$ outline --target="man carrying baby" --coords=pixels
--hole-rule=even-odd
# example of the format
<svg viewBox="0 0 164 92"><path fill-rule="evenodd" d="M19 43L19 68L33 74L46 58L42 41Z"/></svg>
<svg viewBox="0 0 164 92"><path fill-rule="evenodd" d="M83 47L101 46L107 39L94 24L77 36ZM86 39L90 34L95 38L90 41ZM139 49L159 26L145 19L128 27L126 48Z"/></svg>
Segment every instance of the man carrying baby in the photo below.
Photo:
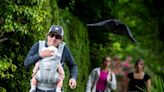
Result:
<svg viewBox="0 0 164 92"><path fill-rule="evenodd" d="M44 46L46 47L53 46L59 49L61 44L62 47L64 45L61 57L60 62L63 68L65 61L67 66L68 66L70 73L71 77L70 75L69 85L71 89L75 89L77 84L76 80L77 80L78 71L77 66L74 61L74 59L70 51L70 50L66 44L62 41L64 33L62 26L58 25L52 25L50 29L49 30L46 40L42 42L45 42ZM32 47L29 52L24 62L25 67L27 68L31 65L36 63L46 57L49 57L54 55L54 51L48 50L39 51L39 42L36 42ZM37 84L37 91L35 92L47 92L45 91L52 92L56 92L56 86L53 88L49 90L45 89L45 87L43 87L39 85L39 87Z"/></svg>

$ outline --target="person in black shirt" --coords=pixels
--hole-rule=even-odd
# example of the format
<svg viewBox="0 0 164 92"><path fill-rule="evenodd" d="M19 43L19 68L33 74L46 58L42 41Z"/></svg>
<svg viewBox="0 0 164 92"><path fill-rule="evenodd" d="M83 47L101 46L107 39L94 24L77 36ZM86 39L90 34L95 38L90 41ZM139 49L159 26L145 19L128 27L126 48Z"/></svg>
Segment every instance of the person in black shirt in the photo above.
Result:
<svg viewBox="0 0 164 92"><path fill-rule="evenodd" d="M129 84L128 85L128 92L145 92L145 90L148 92L150 92L151 81L150 76L146 73L144 71L144 64L143 60L139 59L138 59L135 64L135 72L128 73Z"/></svg>

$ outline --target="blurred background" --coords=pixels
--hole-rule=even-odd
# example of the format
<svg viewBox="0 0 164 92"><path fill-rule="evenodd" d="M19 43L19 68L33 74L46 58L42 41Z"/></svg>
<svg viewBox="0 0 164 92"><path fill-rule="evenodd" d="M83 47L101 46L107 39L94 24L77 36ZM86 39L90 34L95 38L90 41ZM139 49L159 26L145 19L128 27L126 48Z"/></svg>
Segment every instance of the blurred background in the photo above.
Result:
<svg viewBox="0 0 164 92"><path fill-rule="evenodd" d="M163 92L164 88L163 75L164 77L164 64L163 60L164 56L164 13L164 2L161 0L1 0L0 3L0 92L29 92L31 75L33 66L32 65L30 69L26 70L23 63L26 56L28 52L31 47L36 41L45 39L45 37L49 29L52 24L58 24L63 26L64 30L64 40L69 47L75 59L75 61L78 66L78 84L76 89L74 90L69 89L68 84L69 73L67 67L65 67L66 74L66 78L64 81L64 92L85 92L85 88L88 76L92 69L99 66L103 56L108 55L113 58L118 56L123 63L128 55L132 57L131 64L133 65L136 59L140 58L144 59L145 63L145 71L151 76L152 80L152 92ZM108 19L116 19L120 21L124 24L128 26L132 34L137 42L133 43L127 36L119 34L112 33L101 27L88 27L87 24L101 22ZM119 92L118 89L114 91Z"/></svg>

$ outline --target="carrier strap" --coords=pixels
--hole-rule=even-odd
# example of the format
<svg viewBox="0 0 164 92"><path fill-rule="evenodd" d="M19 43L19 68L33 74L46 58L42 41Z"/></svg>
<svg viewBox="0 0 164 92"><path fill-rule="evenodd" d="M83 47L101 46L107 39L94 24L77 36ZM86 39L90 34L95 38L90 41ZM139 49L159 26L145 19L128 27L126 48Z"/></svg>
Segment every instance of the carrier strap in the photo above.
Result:
<svg viewBox="0 0 164 92"><path fill-rule="evenodd" d="M43 41L39 41L39 54L45 46L45 43L47 42ZM45 71L44 73L43 68L40 68L40 77L43 76L43 80L45 80L45 76L42 75L45 75ZM41 67L45 67L43 65L43 62L40 62L39 66Z"/></svg>
<svg viewBox="0 0 164 92"><path fill-rule="evenodd" d="M64 41L63 43L60 43L58 47L58 52L60 55L57 60L57 61L54 62L53 65L54 68L56 62L58 62L60 63L62 56L63 50L65 45ZM50 78L52 74L53 70L53 68L52 69L51 67L51 71L49 76L48 83L50 82Z"/></svg>
<svg viewBox="0 0 164 92"><path fill-rule="evenodd" d="M61 60L64 48L65 44L65 42L61 42L63 43L60 43L57 49L58 49L58 51L61 55L61 57L57 59L61 62ZM42 51L43 48L45 47L45 43L47 42L43 41L39 41L39 52Z"/></svg>
<svg viewBox="0 0 164 92"><path fill-rule="evenodd" d="M58 49L58 53L61 55L56 59L58 60L54 61L53 66L54 67L56 62L59 62L60 64L62 56L65 44L63 41L62 43L60 43L57 49ZM45 46L46 42L47 41L39 41L39 51L40 53ZM43 68L40 68L40 72L41 76L43 76L44 81L45 79L45 75L44 77L45 73L43 70ZM49 75L48 82L49 83L50 82L50 78L52 74L53 70L52 67ZM40 67L44 67L43 63L42 61Z"/></svg>

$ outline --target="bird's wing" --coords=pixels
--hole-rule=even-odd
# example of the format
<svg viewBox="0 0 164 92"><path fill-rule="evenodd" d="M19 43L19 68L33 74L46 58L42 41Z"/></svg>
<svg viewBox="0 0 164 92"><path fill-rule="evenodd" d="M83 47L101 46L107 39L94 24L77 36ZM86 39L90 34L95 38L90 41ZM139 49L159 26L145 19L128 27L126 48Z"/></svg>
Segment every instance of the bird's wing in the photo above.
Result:
<svg viewBox="0 0 164 92"><path fill-rule="evenodd" d="M105 26L107 30L113 33L122 35L126 35L131 41L136 42L136 41L133 36L128 26L124 24L123 24L119 21L115 21L112 23L106 23L106 25Z"/></svg>
<svg viewBox="0 0 164 92"><path fill-rule="evenodd" d="M128 26L124 24L120 23L122 22L117 22L116 21L117 25L115 25L115 29L110 31L112 32L113 30L113 33L122 35L126 35L132 42L136 42L136 41L133 36Z"/></svg>
<svg viewBox="0 0 164 92"><path fill-rule="evenodd" d="M126 26L127 32L128 37L134 42L136 42L136 40L133 36L129 28Z"/></svg>
<svg viewBox="0 0 164 92"><path fill-rule="evenodd" d="M87 24L87 26L101 26L105 27L108 32L111 32L115 34L124 35L128 36L130 40L131 39L133 42L137 42L136 41L132 35L130 29L129 29L127 25L126 27L126 25L121 23L119 20L115 19L110 19L96 23L91 24Z"/></svg>
<svg viewBox="0 0 164 92"><path fill-rule="evenodd" d="M97 23L89 24L86 25L88 26L103 26L107 23L113 23L115 21L119 21L115 19L107 19L109 20L105 20Z"/></svg>

